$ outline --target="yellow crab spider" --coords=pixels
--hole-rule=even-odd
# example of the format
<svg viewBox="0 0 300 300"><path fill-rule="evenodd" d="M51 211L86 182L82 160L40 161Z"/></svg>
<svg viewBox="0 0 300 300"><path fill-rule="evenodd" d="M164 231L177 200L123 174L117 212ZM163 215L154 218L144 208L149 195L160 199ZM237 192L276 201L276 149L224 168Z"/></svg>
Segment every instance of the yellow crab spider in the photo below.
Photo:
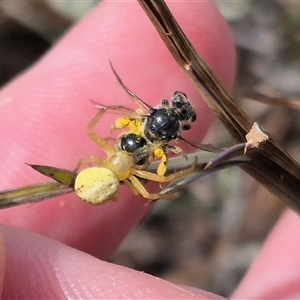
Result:
<svg viewBox="0 0 300 300"><path fill-rule="evenodd" d="M161 199L175 199L180 195L180 191L166 194L158 193L149 193L145 187L142 181L151 181L161 183L165 183L170 182L178 178L188 175L194 171L197 161L195 157L195 163L190 167L170 174L166 176L162 175L146 170L149 164L139 165L137 163L147 157L156 149L154 148L162 145L152 143L136 150L132 153L118 149L113 137L102 138L95 133L94 128L105 112L105 109L100 109L99 111L89 124L87 130L88 136L102 148L106 155L106 159L95 157L80 160L75 170L71 171L61 169L53 167L37 165L30 165L33 169L57 181L63 185L66 185L75 190L76 194L83 200L91 204L101 204L109 200L117 200L120 184L123 183L136 195L140 195L144 198L153 201ZM88 164L89 167L77 172L83 164Z"/></svg>
<svg viewBox="0 0 300 300"><path fill-rule="evenodd" d="M86 159L80 161L78 167L85 163L95 163L98 165L84 169L77 175L74 186L76 194L83 200L92 204L100 204L110 200L117 200L120 183L124 183L135 195L141 195L143 198L151 200L166 199L174 199L179 196L179 192L169 194L149 193L144 186L140 179L162 183L170 182L180 177L190 174L195 168L196 163L187 169L176 172L166 176L161 175L142 169L136 167L136 163L146 155L154 150L152 145L143 149L138 149L135 153L130 153L117 149L116 146L108 143L111 138L102 138L94 132L94 127L105 112L102 108L88 125L88 134L90 138L102 148L107 156L107 159L95 158Z"/></svg>

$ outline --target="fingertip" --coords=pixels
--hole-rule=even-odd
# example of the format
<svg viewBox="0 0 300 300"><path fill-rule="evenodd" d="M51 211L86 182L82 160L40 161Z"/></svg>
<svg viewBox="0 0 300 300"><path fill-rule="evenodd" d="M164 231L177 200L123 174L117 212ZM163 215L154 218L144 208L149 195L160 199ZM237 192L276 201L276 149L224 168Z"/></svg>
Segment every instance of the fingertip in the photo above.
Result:
<svg viewBox="0 0 300 300"><path fill-rule="evenodd" d="M156 299L222 299L222 298L204 291L186 287L181 287L147 274L99 260L91 256L45 237L9 227L2 226L6 254L5 269L5 278L2 299L59 299L63 298L74 299Z"/></svg>
<svg viewBox="0 0 300 300"><path fill-rule="evenodd" d="M59 277L57 277L57 258L61 244L55 242L49 243L50 239L21 230L2 225L1 228L5 244L5 271L2 299L61 299L63 295L59 282Z"/></svg>

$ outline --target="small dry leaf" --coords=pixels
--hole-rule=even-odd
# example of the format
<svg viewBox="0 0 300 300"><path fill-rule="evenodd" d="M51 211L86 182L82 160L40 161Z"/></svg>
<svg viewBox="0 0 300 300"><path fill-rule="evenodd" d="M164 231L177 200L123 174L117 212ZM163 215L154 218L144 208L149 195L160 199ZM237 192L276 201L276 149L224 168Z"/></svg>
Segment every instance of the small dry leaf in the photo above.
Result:
<svg viewBox="0 0 300 300"><path fill-rule="evenodd" d="M260 144L264 142L269 139L269 136L263 132L261 128L258 124L259 123L254 122L252 127L248 134L245 137L247 141L245 145L244 152L245 155L246 153L248 148L258 148Z"/></svg>

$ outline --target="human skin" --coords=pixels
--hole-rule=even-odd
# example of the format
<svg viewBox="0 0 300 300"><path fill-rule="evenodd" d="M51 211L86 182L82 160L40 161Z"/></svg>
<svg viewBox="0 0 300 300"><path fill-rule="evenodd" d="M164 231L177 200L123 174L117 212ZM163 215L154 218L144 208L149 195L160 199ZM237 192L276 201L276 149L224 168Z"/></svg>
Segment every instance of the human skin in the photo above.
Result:
<svg viewBox="0 0 300 300"><path fill-rule="evenodd" d="M299 249L300 241L300 220L298 215L290 210L286 210L279 221L274 228L264 244L262 249L246 275L231 297L233 299L300 299L300 253Z"/></svg>
<svg viewBox="0 0 300 300"><path fill-rule="evenodd" d="M40 61L5 87L0 94L0 141L1 165L2 175L0 185L0 190L46 181L43 177L23 163L45 164L73 170L79 158L103 154L97 145L87 137L86 127L96 111L88 98L106 104L116 104L135 107L117 83L109 67L110 59L123 80L134 92L151 105L157 105L161 99L170 97L175 90L185 91L196 108L198 116L196 130L192 130L184 136L192 141L201 141L214 117L175 62L137 2L122 2L103 1L97 8L78 24ZM3 298L40 298L103 298L219 299L220 297L200 290L184 288L145 274L101 261L109 256L127 234L151 209L151 205L146 206L144 200L131 194L126 188L122 189L122 195L117 203L110 202L99 206L92 206L84 203L72 194L29 206L22 206L0 211L0 223L18 227L3 226L0 247L0 280ZM213 4L207 1L175 2L169 1L170 8L197 50L212 68L227 88L232 87L235 71L235 52L230 30ZM96 131L101 135L106 133L112 121L104 118ZM242 298L245 292L251 299L251 287L245 283L234 296Z"/></svg>

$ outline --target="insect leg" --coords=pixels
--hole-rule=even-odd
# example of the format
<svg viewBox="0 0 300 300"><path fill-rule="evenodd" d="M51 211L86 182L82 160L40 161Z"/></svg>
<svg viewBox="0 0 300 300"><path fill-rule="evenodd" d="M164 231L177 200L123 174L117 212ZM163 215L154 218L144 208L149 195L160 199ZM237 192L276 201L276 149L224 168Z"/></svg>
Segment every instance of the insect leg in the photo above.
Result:
<svg viewBox="0 0 300 300"><path fill-rule="evenodd" d="M131 190L134 195L138 195L140 194L128 179L126 179L123 181L126 186Z"/></svg>
<svg viewBox="0 0 300 300"><path fill-rule="evenodd" d="M119 83L136 105L138 105L144 111L148 111L153 108L152 107L146 103L131 91L123 82L117 73L112 64L110 60L110 66L116 78Z"/></svg>
<svg viewBox="0 0 300 300"><path fill-rule="evenodd" d="M160 147L154 150L154 157L159 158L161 161L158 167L157 172L158 175L162 176L166 173L167 167L168 157L166 151Z"/></svg>
<svg viewBox="0 0 300 300"><path fill-rule="evenodd" d="M187 159L187 155L186 154L180 147L172 145L166 145L166 149L171 152L179 156L181 156Z"/></svg>

